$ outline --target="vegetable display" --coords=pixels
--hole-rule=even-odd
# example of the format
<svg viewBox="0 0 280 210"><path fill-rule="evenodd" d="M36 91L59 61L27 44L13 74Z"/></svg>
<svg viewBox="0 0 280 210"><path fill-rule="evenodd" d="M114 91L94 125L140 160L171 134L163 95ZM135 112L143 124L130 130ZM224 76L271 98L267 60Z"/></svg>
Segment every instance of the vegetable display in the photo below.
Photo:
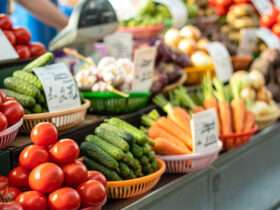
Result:
<svg viewBox="0 0 280 210"><path fill-rule="evenodd" d="M84 156L84 162L89 169L101 171L110 181L118 181L137 178L150 174L158 170L157 162L155 158L155 154L152 148L151 143L147 135L141 130L118 118L111 118L95 129L95 133L86 137L86 141L81 144L81 151Z"/></svg>

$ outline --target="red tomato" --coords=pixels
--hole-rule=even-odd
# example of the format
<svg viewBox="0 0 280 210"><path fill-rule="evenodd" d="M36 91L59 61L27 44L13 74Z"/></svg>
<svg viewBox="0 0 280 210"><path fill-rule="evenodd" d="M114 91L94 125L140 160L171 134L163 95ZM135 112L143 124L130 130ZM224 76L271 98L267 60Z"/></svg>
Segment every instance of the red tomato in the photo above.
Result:
<svg viewBox="0 0 280 210"><path fill-rule="evenodd" d="M58 133L56 127L52 124L48 122L44 122L38 124L33 128L31 132L31 136L30 136L33 143L40 146L48 146L53 144L57 142L58 138Z"/></svg>
<svg viewBox="0 0 280 210"><path fill-rule="evenodd" d="M1 190L8 186L8 178L4 176L1 176L0 174L0 190Z"/></svg>
<svg viewBox="0 0 280 210"><path fill-rule="evenodd" d="M97 181L104 185L105 189L107 185L107 181L105 176L101 173L97 171L91 170L92 171L88 171L88 180L91 180L92 179Z"/></svg>
<svg viewBox="0 0 280 210"><path fill-rule="evenodd" d="M250 3L251 0L234 0L234 3L238 3L236 4L241 3Z"/></svg>
<svg viewBox="0 0 280 210"><path fill-rule="evenodd" d="M15 98L11 97L6 97L5 102L9 101L13 101L17 102Z"/></svg>
<svg viewBox="0 0 280 210"><path fill-rule="evenodd" d="M19 164L23 167L29 170L31 170L39 165L43 163L48 162L48 153L46 150L39 146L35 145L31 145L26 147L25 148L20 154L19 159Z"/></svg>
<svg viewBox="0 0 280 210"><path fill-rule="evenodd" d="M16 44L15 49L19 56L21 60L25 60L30 58L31 56L28 46L24 45L17 45Z"/></svg>
<svg viewBox="0 0 280 210"><path fill-rule="evenodd" d="M72 163L66 165L62 167L64 174L64 182L66 185L67 186L76 187L80 185L82 183L87 180L88 176L87 169L85 165L79 161L74 161L76 162Z"/></svg>
<svg viewBox="0 0 280 210"><path fill-rule="evenodd" d="M93 206L102 206L106 203L107 199L107 196L105 187L100 182L93 180L88 180L80 185L77 189L81 197L81 200L84 207Z"/></svg>
<svg viewBox="0 0 280 210"><path fill-rule="evenodd" d="M2 104L1 109L2 113L7 117L8 122L8 126L12 125L16 123L22 118L24 114L24 110L22 106L17 102L13 101L7 101Z"/></svg>
<svg viewBox="0 0 280 210"><path fill-rule="evenodd" d="M1 99L1 104L5 101L7 97L4 91L0 90L0 99L1 97L0 101Z"/></svg>
<svg viewBox="0 0 280 210"><path fill-rule="evenodd" d="M1 14L0 15L0 29L5 30L11 30L12 28L12 22L8 16Z"/></svg>
<svg viewBox="0 0 280 210"><path fill-rule="evenodd" d="M31 189L36 190L43 193L48 193L52 192L57 189L61 186L64 180L64 175L62 169L57 165L53 163L44 163L38 166L32 170L29 176L29 184Z"/></svg>
<svg viewBox="0 0 280 210"><path fill-rule="evenodd" d="M15 34L17 44L20 44L25 45L29 44L29 43L31 39L31 35L29 31L28 31L24 28L17 28L13 30L14 36Z"/></svg>
<svg viewBox="0 0 280 210"><path fill-rule="evenodd" d="M276 23L277 19L277 15L273 14L268 14L270 15L265 15L261 16L260 21L260 25L263 27L270 28Z"/></svg>
<svg viewBox="0 0 280 210"><path fill-rule="evenodd" d="M231 1L233 0L216 0L216 5L226 7L230 6L233 2Z"/></svg>
<svg viewBox="0 0 280 210"><path fill-rule="evenodd" d="M19 166L10 171L8 175L9 185L14 187L21 188L26 188L30 185L28 185L28 181L29 171L24 168L20 166Z"/></svg>
<svg viewBox="0 0 280 210"><path fill-rule="evenodd" d="M7 203L0 203L0 209L3 210L23 210L22 206L16 202L9 202Z"/></svg>
<svg viewBox="0 0 280 210"><path fill-rule="evenodd" d="M47 200L45 196L41 193L36 191L26 191L28 192L21 193L16 199L16 200L24 209L25 210L46 210L47 208Z"/></svg>
<svg viewBox="0 0 280 210"><path fill-rule="evenodd" d="M50 156L53 161L59 164L65 164L74 162L79 156L80 150L79 152L79 147L75 141L70 139L63 139L56 143L50 150Z"/></svg>
<svg viewBox="0 0 280 210"><path fill-rule="evenodd" d="M1 193L3 197L5 200L11 201L15 200L18 195L21 194L21 191L18 189L14 187L6 187L6 188L0 191L0 195Z"/></svg>
<svg viewBox="0 0 280 210"><path fill-rule="evenodd" d="M274 25L272 29L273 33L279 37L280 39L280 23L278 23Z"/></svg>
<svg viewBox="0 0 280 210"><path fill-rule="evenodd" d="M30 50L32 58L33 57L38 57L45 53L46 51L46 50L43 44L39 43L32 43L30 46Z"/></svg>
<svg viewBox="0 0 280 210"><path fill-rule="evenodd" d="M4 31L3 31L6 37L12 45L15 45L16 43L16 38L13 32L11 31L6 31L8 30Z"/></svg>
<svg viewBox="0 0 280 210"><path fill-rule="evenodd" d="M75 210L79 209L80 205L80 197L78 193L75 189L66 187L67 188L62 188L55 191L50 194L48 198L50 210Z"/></svg>
<svg viewBox="0 0 280 210"><path fill-rule="evenodd" d="M0 131L1 131L5 130L8 126L8 122L6 116L2 113L0 111Z"/></svg>
<svg viewBox="0 0 280 210"><path fill-rule="evenodd" d="M226 14L228 10L228 8L223 6L218 5L215 7L215 11L218 16L222 16L226 15Z"/></svg>

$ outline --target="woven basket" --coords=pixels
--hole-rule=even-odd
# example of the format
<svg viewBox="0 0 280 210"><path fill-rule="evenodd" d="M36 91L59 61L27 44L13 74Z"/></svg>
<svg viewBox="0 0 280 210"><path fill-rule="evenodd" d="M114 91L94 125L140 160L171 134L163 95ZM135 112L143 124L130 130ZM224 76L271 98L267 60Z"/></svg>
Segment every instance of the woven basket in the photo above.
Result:
<svg viewBox="0 0 280 210"><path fill-rule="evenodd" d="M8 128L0 132L0 149L3 149L10 145L16 138L17 135L19 130L23 123L23 119L20 120L20 121Z"/></svg>
<svg viewBox="0 0 280 210"><path fill-rule="evenodd" d="M271 115L261 116L256 116L256 122L258 126L259 129L263 129L272 125L273 124L279 119L280 115L280 111L276 112L278 113L269 114Z"/></svg>
<svg viewBox="0 0 280 210"><path fill-rule="evenodd" d="M187 78L187 74L186 73L182 73L181 78L176 82L167 86L163 89L163 93L164 91L165 93L173 90L182 85L186 82Z"/></svg>
<svg viewBox="0 0 280 210"><path fill-rule="evenodd" d="M24 120L23 125L20 130L20 132L25 133L30 133L30 132L35 125L41 122L48 122L52 123L56 126L59 131L63 131L76 126L85 120L86 112L90 105L90 101L86 100L84 100L84 104L77 108L74 108L61 111L36 114L30 114L24 115Z"/></svg>

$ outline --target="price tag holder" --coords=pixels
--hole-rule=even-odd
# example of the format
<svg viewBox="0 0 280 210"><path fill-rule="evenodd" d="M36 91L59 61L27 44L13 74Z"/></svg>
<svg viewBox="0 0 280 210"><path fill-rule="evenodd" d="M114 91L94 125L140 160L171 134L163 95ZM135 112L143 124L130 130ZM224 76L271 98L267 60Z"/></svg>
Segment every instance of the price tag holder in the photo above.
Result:
<svg viewBox="0 0 280 210"><path fill-rule="evenodd" d="M257 33L256 35L257 29L255 28L249 28L247 29L243 29L241 32L241 40L238 49L238 55L252 55L256 47L257 43Z"/></svg>
<svg viewBox="0 0 280 210"><path fill-rule="evenodd" d="M277 8L278 7L279 9L280 5L280 0L275 0L273 1Z"/></svg>
<svg viewBox="0 0 280 210"><path fill-rule="evenodd" d="M228 51L224 45L222 43L218 42L212 42L207 45L207 49L213 61L215 68L217 76L220 80L224 81L224 82L229 80L231 77L233 73L233 69L230 55Z"/></svg>
<svg viewBox="0 0 280 210"><path fill-rule="evenodd" d="M144 92L149 91L152 85L154 73L155 65L155 60L157 51L155 47L144 47L146 48L141 48L135 51L134 57L135 71L135 81L134 79L132 90L138 92Z"/></svg>
<svg viewBox="0 0 280 210"><path fill-rule="evenodd" d="M19 57L17 53L4 34L2 30L0 30L0 44L1 48L0 53L0 63L5 63L10 61L17 60Z"/></svg>
<svg viewBox="0 0 280 210"><path fill-rule="evenodd" d="M132 34L123 32L118 32L106 37L105 36L104 42L108 50L110 56L117 58L127 58L131 59L133 47L133 39Z"/></svg>
<svg viewBox="0 0 280 210"><path fill-rule="evenodd" d="M271 2L268 0L252 0L252 2L253 4L261 15L269 14L271 13L273 8Z"/></svg>
<svg viewBox="0 0 280 210"><path fill-rule="evenodd" d="M69 70L65 64L54 64L43 67L33 70L41 82L42 83L47 102L48 108L50 112L60 111L71 108L76 108L81 106L79 91L75 82Z"/></svg>
<svg viewBox="0 0 280 210"><path fill-rule="evenodd" d="M182 0L154 0L155 2L160 3L166 6L169 10L172 16L173 20L173 26L179 28L183 27L186 23L188 17L188 13L187 9Z"/></svg>
<svg viewBox="0 0 280 210"><path fill-rule="evenodd" d="M280 41L278 37L269 30L265 28L261 28L259 29L258 29L256 33L258 38L260 38L268 47L269 48L277 49L280 50Z"/></svg>
<svg viewBox="0 0 280 210"><path fill-rule="evenodd" d="M212 150L218 147L218 128L217 115L215 110L213 109L209 109L209 110L193 114L191 122L191 126L193 137L194 152L197 153L201 153L206 152L210 150Z"/></svg>

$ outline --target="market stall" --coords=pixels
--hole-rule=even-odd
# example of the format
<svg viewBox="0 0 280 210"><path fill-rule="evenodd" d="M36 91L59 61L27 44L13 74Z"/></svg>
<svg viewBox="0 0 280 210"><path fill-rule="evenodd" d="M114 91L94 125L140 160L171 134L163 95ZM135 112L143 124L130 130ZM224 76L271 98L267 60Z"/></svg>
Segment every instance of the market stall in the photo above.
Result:
<svg viewBox="0 0 280 210"><path fill-rule="evenodd" d="M280 168L278 163L280 102L279 92L280 86L280 41L278 21L280 14L277 1L204 1L126 1L120 6L117 1L88 1L72 2L73 8L69 23L52 41L48 49L39 43L30 43L31 35L27 29L14 27L8 16L0 14L0 44L2 48L0 55L0 210L15 208L24 210L39 209L72 210L163 209L261 209L277 209L280 202L278 178Z"/></svg>

